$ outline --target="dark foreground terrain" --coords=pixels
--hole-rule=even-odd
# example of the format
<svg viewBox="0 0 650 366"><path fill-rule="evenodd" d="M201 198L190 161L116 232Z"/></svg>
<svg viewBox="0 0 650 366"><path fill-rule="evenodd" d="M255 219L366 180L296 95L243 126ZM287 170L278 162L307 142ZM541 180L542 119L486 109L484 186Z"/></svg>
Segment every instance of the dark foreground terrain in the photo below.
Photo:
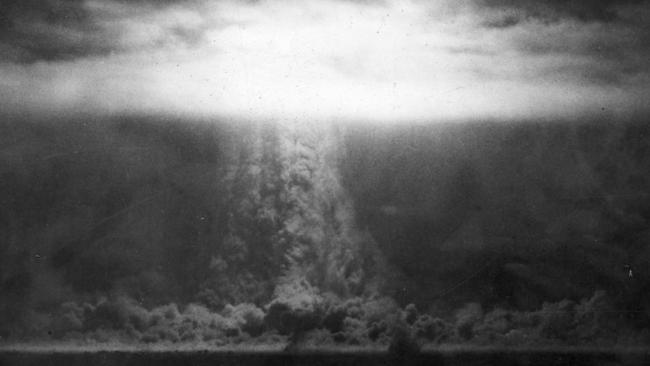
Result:
<svg viewBox="0 0 650 366"><path fill-rule="evenodd" d="M646 350L628 350L622 351L598 350L487 350L468 350L429 351L411 355L396 355L383 352L322 352L316 351L294 352L249 352L203 351L157 351L151 352L131 351L52 351L44 352L22 351L0 351L0 365L76 366L81 365L242 365L250 366L255 365L353 365L357 366L372 365L549 365L646 365L650 363L650 352Z"/></svg>

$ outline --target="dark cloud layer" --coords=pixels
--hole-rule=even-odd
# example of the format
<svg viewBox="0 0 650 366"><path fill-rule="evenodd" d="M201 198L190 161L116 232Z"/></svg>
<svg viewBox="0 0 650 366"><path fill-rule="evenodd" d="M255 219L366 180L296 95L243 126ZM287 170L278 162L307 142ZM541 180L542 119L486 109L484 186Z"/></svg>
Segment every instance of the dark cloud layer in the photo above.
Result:
<svg viewBox="0 0 650 366"><path fill-rule="evenodd" d="M178 0L154 1L147 0L129 1L109 1L104 4L82 0L49 0L41 1L33 0L21 1L8 0L2 2L0 9L0 47L3 51L2 59L10 61L24 62L69 60L91 56L105 56L122 50L119 41L120 34L113 29L107 29L105 16L114 17L110 12L111 5L121 7L126 13L142 11L154 12L172 5L190 6L194 2ZM177 31L179 37L189 39L195 36L181 26ZM107 4L109 8L101 8Z"/></svg>
<svg viewBox="0 0 650 366"><path fill-rule="evenodd" d="M501 22L492 23L491 25L497 27L505 27L515 25L520 21L529 18L536 18L550 22L558 21L564 18L574 18L586 22L599 21L608 22L620 20L622 19L620 12L621 8L627 6L638 6L647 5L647 0L610 0L602 1L580 0L547 0L543 1L525 0L521 1L513 0L481 0L478 3L485 7L501 9L511 11L507 17L503 18Z"/></svg>
<svg viewBox="0 0 650 366"><path fill-rule="evenodd" d="M3 1L0 11L0 45L3 49L3 59L26 61L68 59L95 54L104 54L110 51L110 47L103 45L104 41L99 35L100 31L93 22L88 12L83 5L83 1L71 0L59 0L31 1Z"/></svg>
<svg viewBox="0 0 650 366"><path fill-rule="evenodd" d="M0 38L6 59L26 61L68 59L92 55L104 55L119 48L116 44L116 35L106 31L99 23L107 8L91 9L85 0L70 0L22 1L6 0L0 10ZM645 9L649 3L645 0L611 0L603 1L569 0L521 1L507 0L483 0L473 4L484 11L489 9L501 11L498 15L479 14L486 17L485 23L488 27L507 28L532 19L555 23L568 19L573 19L585 22L624 23L629 27L634 29L634 34L623 34L619 35L625 47L643 47L643 40L647 40L647 27L643 21L630 19L630 13L634 13L634 9ZM153 12L172 5L193 10L199 2L194 1L172 0L160 1L140 0L138 1L110 1L106 3L122 7L126 12L133 11ZM196 30L180 27L177 35L188 40L197 39ZM558 49L564 47L563 43L553 46L541 47L533 40L530 49L545 52L549 48ZM642 38L639 43L629 44L631 36ZM363 1L363 5L379 6L384 3ZM612 45L608 42L598 52L608 53L607 48ZM552 45L557 39L551 38L546 41ZM593 38L599 38L600 34L595 33Z"/></svg>
<svg viewBox="0 0 650 366"><path fill-rule="evenodd" d="M565 62L548 67L542 67L536 70L546 78L571 79L588 82L603 86L622 87L647 83L648 73L647 59L650 55L650 49L647 45L650 38L650 30L647 25L647 16L650 3L642 0L606 1L575 1L571 0L527 1L486 0L479 2L479 9L487 14L483 25L491 29L502 29L504 36L510 37L514 49L535 59L543 59L564 58Z"/></svg>

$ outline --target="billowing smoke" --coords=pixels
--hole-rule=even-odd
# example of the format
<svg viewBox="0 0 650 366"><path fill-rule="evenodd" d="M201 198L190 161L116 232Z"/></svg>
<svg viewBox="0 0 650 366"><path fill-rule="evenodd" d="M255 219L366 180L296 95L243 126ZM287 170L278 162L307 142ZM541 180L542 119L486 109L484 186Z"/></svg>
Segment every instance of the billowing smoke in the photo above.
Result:
<svg viewBox="0 0 650 366"><path fill-rule="evenodd" d="M3 314L2 329L4 337L65 337L72 331L86 335L106 330L143 340L189 340L187 332L175 328L182 314L205 326L210 320L198 320L185 312L206 314L249 319L258 328L233 320L227 335L242 332L259 336L266 314L274 325L273 317L284 312L321 313L325 297L342 299L376 293L378 269L372 239L355 228L351 203L337 180L335 131L284 124L209 125L129 119L112 121L90 122L85 121L29 124L18 121L7 125L9 149L5 150L4 210L6 240L3 248ZM161 306L184 309L167 323L156 320ZM172 333L152 336L161 327ZM282 317L276 330L288 329Z"/></svg>
<svg viewBox="0 0 650 366"><path fill-rule="evenodd" d="M0 335L5 342L68 342L88 344L190 344L208 347L241 344L314 346L386 346L402 338L415 344L547 345L562 344L614 345L646 344L649 318L647 229L648 129L641 123L454 125L385 127L320 125L301 123L209 123L126 117L113 119L33 122L12 119L2 125L1 173Z"/></svg>

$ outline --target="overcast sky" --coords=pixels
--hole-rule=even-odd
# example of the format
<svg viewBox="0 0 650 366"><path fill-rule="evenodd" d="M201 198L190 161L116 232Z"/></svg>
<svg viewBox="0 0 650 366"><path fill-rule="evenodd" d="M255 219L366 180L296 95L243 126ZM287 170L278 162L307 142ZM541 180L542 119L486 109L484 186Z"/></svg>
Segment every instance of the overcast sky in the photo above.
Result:
<svg viewBox="0 0 650 366"><path fill-rule="evenodd" d="M597 115L623 117L648 113L647 99L650 92L650 1L527 0L357 1L332 0L226 1L190 0L184 1L4 0L0 14L0 108L6 111L41 113L167 113L208 116L228 115L249 118L309 119L332 118L390 121L423 119L433 121L474 119L563 118Z"/></svg>

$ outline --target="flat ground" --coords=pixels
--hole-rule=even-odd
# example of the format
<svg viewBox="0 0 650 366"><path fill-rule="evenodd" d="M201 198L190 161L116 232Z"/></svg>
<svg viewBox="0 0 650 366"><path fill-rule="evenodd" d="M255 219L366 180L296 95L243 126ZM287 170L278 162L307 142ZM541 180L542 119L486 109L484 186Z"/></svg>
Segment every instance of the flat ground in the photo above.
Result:
<svg viewBox="0 0 650 366"><path fill-rule="evenodd" d="M589 349L483 349L452 348L448 349L426 350L418 354L408 355L393 355L384 351L357 349L331 350L309 350L293 352L286 352L268 349L250 350L169 349L157 348L142 350L125 348L101 349L90 347L60 350L44 347L19 349L15 347L0 349L0 366L9 365L67 366L86 365L226 365L352 365L356 366L373 365L402 365L406 364L419 365L645 365L650 364L650 349L611 349L607 350Z"/></svg>

